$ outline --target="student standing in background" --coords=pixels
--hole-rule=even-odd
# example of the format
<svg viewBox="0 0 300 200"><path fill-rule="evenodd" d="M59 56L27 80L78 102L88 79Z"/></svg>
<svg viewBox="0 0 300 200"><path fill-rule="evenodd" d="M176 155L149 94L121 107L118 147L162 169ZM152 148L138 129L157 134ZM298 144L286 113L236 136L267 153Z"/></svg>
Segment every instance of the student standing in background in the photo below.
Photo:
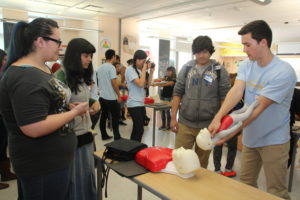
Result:
<svg viewBox="0 0 300 200"><path fill-rule="evenodd" d="M114 137L114 140L117 140L121 138L119 130L120 105L121 100L119 89L117 81L117 75L116 70L114 65L116 61L116 55L114 50L110 49L105 52L106 62L99 67L97 71L98 81L99 85L98 86L100 90L100 101L102 113L100 119L100 129L103 141L112 138L107 134L106 127L106 122L108 118L110 112L112 119L112 125Z"/></svg>
<svg viewBox="0 0 300 200"><path fill-rule="evenodd" d="M163 87L161 95L161 100L164 101L171 102L172 100L174 86L176 82L176 70L173 66L167 68L167 72L165 78L163 80L167 82L162 84L153 83L152 86L154 86ZM162 111L161 112L162 126L158 129L161 130L170 130L170 125L171 119L170 110L164 110Z"/></svg>
<svg viewBox="0 0 300 200"><path fill-rule="evenodd" d="M144 103L145 93L144 89L146 82L146 72L149 67L150 69L150 63L146 63L147 54L141 50L137 50L134 55L133 60L133 65L128 67L127 67L125 75L126 80L128 87L128 98L127 102L128 110L133 121L133 127L131 135L131 140L141 141L144 131L144 119L146 114L145 109ZM151 83L154 70L152 67L150 71L149 83Z"/></svg>

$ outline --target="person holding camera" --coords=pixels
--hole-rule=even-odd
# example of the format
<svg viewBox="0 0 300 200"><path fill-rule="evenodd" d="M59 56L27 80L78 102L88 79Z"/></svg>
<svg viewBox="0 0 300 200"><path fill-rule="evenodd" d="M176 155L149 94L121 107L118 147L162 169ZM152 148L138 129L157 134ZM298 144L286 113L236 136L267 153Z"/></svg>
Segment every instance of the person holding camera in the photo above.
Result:
<svg viewBox="0 0 300 200"><path fill-rule="evenodd" d="M133 65L127 68L125 74L125 78L128 85L128 89L129 93L127 102L128 110L132 118L133 122L133 127L131 135L131 140L141 141L144 131L144 118L146 114L145 111L144 101L145 95L144 89L146 82L146 72L148 68L151 68L148 80L148 84L151 83L154 70L149 62L146 62L147 54L142 50L137 50L134 55L133 60Z"/></svg>

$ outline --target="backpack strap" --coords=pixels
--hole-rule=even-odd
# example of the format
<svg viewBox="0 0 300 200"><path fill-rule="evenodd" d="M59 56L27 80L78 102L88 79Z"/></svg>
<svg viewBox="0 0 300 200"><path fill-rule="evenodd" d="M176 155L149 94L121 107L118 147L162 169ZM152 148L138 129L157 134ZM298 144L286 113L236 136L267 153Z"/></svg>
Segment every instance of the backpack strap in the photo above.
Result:
<svg viewBox="0 0 300 200"><path fill-rule="evenodd" d="M188 67L187 65L184 76L186 78L189 72L192 68L193 67L189 65Z"/></svg>
<svg viewBox="0 0 300 200"><path fill-rule="evenodd" d="M219 83L221 76L221 66L218 62L216 63L211 67L215 68L216 74L217 72L217 79Z"/></svg>

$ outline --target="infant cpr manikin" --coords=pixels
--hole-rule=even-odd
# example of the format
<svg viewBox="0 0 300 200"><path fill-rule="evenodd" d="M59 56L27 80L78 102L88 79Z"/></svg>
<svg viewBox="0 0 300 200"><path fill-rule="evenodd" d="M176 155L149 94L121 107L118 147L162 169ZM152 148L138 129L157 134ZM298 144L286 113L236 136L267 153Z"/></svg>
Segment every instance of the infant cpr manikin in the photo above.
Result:
<svg viewBox="0 0 300 200"><path fill-rule="evenodd" d="M227 115L222 119L220 127L218 130L216 135L212 138L210 133L206 128L201 130L198 135L196 139L196 142L199 147L200 148L204 150L208 150L212 149L215 143L221 139L229 135L235 131L242 126L243 121L250 117L254 109L254 108L258 106L259 102L256 100L249 106L245 103L244 107L231 113L231 114Z"/></svg>

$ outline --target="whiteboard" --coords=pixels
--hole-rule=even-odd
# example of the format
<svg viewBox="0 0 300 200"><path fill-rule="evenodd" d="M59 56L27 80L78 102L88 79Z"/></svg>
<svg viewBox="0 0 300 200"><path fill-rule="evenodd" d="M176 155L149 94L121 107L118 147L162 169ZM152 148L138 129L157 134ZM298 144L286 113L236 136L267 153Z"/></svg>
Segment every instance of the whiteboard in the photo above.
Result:
<svg viewBox="0 0 300 200"><path fill-rule="evenodd" d="M283 60L289 63L294 69L296 73L297 77L297 82L300 82L300 58L280 58Z"/></svg>

